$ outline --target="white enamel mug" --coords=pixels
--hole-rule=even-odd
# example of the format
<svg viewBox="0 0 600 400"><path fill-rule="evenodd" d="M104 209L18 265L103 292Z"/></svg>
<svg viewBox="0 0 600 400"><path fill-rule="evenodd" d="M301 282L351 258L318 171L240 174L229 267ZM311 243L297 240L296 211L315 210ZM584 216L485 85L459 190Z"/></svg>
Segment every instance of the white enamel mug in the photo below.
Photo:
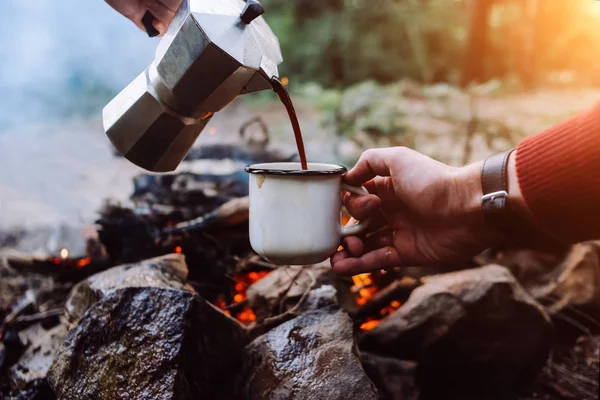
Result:
<svg viewBox="0 0 600 400"><path fill-rule="evenodd" d="M300 163L264 163L248 166L245 170L250 173L249 198L249 227L251 247L259 254L274 264L283 265L303 265L319 263L333 255L339 246L343 237L360 234L368 227L368 220L349 226L341 226L341 213L342 207L341 192L345 191L355 194L368 194L367 190L360 186L352 186L342 183L342 176L347 171L345 167L331 164L309 163L308 170L301 170Z"/></svg>

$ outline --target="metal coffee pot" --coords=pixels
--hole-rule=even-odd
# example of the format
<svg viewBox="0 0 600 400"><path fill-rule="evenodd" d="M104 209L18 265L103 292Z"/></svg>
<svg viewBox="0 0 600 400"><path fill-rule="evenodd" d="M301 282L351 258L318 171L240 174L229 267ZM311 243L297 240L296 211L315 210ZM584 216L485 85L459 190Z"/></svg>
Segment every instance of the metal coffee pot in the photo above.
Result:
<svg viewBox="0 0 600 400"><path fill-rule="evenodd" d="M264 9L257 0L184 0L159 44L153 62L103 109L103 121L105 132L114 146L131 162L147 170L155 172L165 172L174 170L184 158L214 113L220 110L240 95L271 88L271 79L278 76L277 65L283 60L278 40L263 18Z"/></svg>

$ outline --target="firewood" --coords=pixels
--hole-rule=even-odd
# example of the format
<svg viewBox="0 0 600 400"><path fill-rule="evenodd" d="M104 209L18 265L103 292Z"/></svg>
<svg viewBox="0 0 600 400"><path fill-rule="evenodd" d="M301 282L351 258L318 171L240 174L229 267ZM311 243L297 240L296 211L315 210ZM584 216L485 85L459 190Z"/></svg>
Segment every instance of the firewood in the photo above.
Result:
<svg viewBox="0 0 600 400"><path fill-rule="evenodd" d="M298 316L297 312L306 299L316 283L316 279L315 278L310 270L306 270L311 280L311 282L306 289L298 301L293 307L278 315L264 319L264 320L249 327L248 331L251 340L265 333L271 329L285 322ZM290 289L300 275L302 269L292 280L289 286L283 295L280 303L284 302Z"/></svg>
<svg viewBox="0 0 600 400"><path fill-rule="evenodd" d="M238 274L245 272L255 271L274 270L278 268L278 266L274 264L268 262L264 260L257 254L252 253L244 258L235 257L237 262L234 268L234 272Z"/></svg>
<svg viewBox="0 0 600 400"><path fill-rule="evenodd" d="M205 231L211 229L217 229L232 226L248 220L249 216L249 198L247 197L235 198L225 203L215 210L200 217L192 220L179 223L171 227L166 228L162 231L167 234L195 231Z"/></svg>
<svg viewBox="0 0 600 400"><path fill-rule="evenodd" d="M404 301L408 298L414 289L421 285L421 281L412 279L401 279L393 282L378 292L364 305L356 310L351 316L358 319L376 314L383 308L389 305L391 301L396 300Z"/></svg>
<svg viewBox="0 0 600 400"><path fill-rule="evenodd" d="M14 325L31 325L35 323L43 322L54 318L57 318L64 314L64 308L57 308L53 309L31 315L22 315L17 317L14 321Z"/></svg>

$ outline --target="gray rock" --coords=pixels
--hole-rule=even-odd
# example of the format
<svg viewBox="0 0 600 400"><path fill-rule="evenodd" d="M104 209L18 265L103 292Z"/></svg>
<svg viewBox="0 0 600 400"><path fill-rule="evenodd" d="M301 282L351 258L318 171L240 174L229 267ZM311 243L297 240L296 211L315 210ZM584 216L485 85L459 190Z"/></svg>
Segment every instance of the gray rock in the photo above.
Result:
<svg viewBox="0 0 600 400"><path fill-rule="evenodd" d="M361 352L360 359L364 369L377 388L379 393L380 400L417 400L419 397L419 391L415 382L415 377L417 365L412 361L400 360L393 358L379 356L367 353Z"/></svg>
<svg viewBox="0 0 600 400"><path fill-rule="evenodd" d="M339 304L337 297L337 290L331 285L324 285L310 291L303 303L299 305L298 312L314 311L325 307Z"/></svg>
<svg viewBox="0 0 600 400"><path fill-rule="evenodd" d="M332 285L323 285L306 293L305 295L298 297L297 303L291 308L276 316L263 320L259 323L252 326L248 331L251 340L266 333L275 327L300 315L305 312L312 311L332 305L338 305L337 291Z"/></svg>
<svg viewBox="0 0 600 400"><path fill-rule="evenodd" d="M339 306L328 306L304 314L277 327L257 338L246 347L245 380L243 391L243 399L290 399L315 400L378 399L377 391L365 373L357 356L353 339L352 322L346 313L340 310Z"/></svg>
<svg viewBox="0 0 600 400"><path fill-rule="evenodd" d="M552 315L578 307L582 307L594 317L598 317L600 313L600 241L575 244L569 253L555 269L546 275L547 283L539 286L532 285L529 290L534 297L548 302L547 309Z"/></svg>
<svg viewBox="0 0 600 400"><path fill-rule="evenodd" d="M36 324L21 332L20 336L23 341L28 344L28 348L20 358L18 362L12 366L9 372L12 383L12 385L20 390L24 390L37 384L37 381L45 380L49 369L54 359L56 353L63 341L67 333L66 325L60 324L48 330L47 330L40 324Z"/></svg>
<svg viewBox="0 0 600 400"><path fill-rule="evenodd" d="M59 399L71 400L88 399L100 400L105 399L219 399L238 398L234 392L242 363L243 348L246 342L245 332L239 324L190 291L150 287L132 287L109 292L89 308L65 339L48 374L49 383Z"/></svg>
<svg viewBox="0 0 600 400"><path fill-rule="evenodd" d="M538 303L525 292L506 268L493 265L485 267L425 278L425 284L414 291L409 299L400 309L364 335L360 343L361 350L385 356L418 361L417 382L421 389L423 398L437 398L484 399L507 398L529 385L545 363L552 344L553 328L549 318Z"/></svg>
<svg viewBox="0 0 600 400"><path fill-rule="evenodd" d="M72 290L71 295L66 304L66 316L70 323L76 322L91 305L103 297L119 289L138 287L150 287L183 290L193 293L193 288L186 283L188 272L184 254L170 254L163 256L145 260L138 263L128 264L114 267L94 275L79 283Z"/></svg>
<svg viewBox="0 0 600 400"><path fill-rule="evenodd" d="M256 315L259 323L265 319L282 313L293 307L307 290L320 288L325 285L330 285L335 291L339 303L354 302L354 298L349 290L351 283L339 278L332 270L328 264L318 264L309 266L292 266L280 267L250 286L247 292L248 303Z"/></svg>

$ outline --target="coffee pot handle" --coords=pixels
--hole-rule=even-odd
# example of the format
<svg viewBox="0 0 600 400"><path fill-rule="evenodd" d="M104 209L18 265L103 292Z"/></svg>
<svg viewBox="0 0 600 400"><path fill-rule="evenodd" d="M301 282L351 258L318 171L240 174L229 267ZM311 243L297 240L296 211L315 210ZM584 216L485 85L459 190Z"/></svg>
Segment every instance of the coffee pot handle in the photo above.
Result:
<svg viewBox="0 0 600 400"><path fill-rule="evenodd" d="M367 229L370 222L370 218L360 221L356 224L343 226L341 228L341 232L343 237L356 235L363 233ZM362 195L369 194L368 190L363 186L355 186L342 183L341 187L342 191L346 191L350 193L358 195Z"/></svg>
<svg viewBox="0 0 600 400"><path fill-rule="evenodd" d="M155 29L153 23L155 19L154 15L150 12L146 11L142 19L142 23L147 33L150 37L154 37L159 35L159 31Z"/></svg>

